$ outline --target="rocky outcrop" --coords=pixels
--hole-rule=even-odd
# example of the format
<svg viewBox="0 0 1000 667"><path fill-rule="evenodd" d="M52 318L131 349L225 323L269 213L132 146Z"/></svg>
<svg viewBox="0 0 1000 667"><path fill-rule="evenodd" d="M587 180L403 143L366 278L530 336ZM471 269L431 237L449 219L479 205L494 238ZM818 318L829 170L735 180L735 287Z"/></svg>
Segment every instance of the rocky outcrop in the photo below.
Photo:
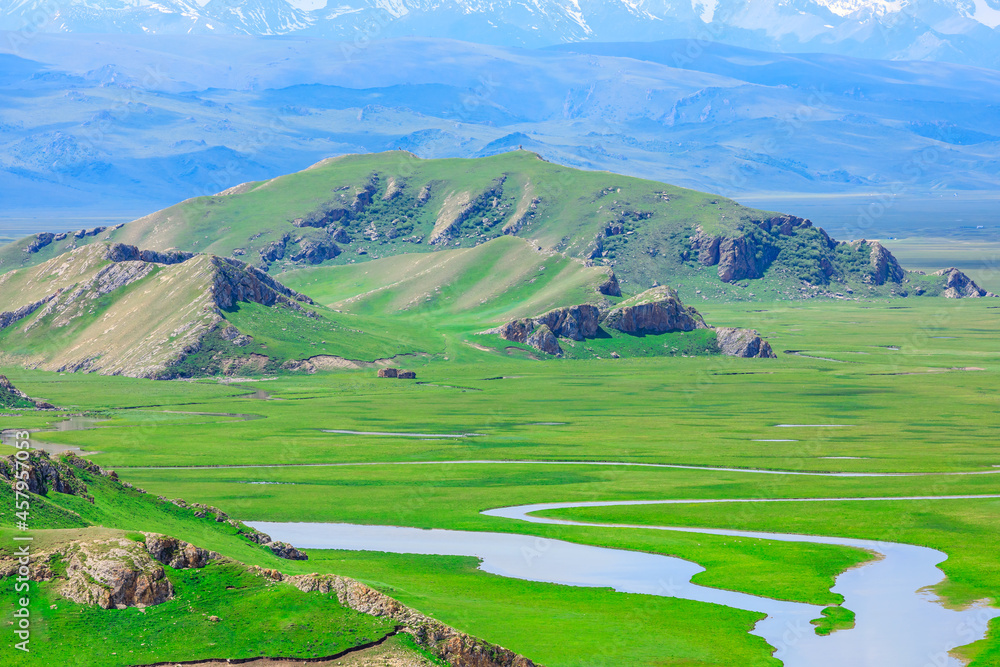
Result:
<svg viewBox="0 0 1000 667"><path fill-rule="evenodd" d="M137 261L168 265L177 264L188 260L195 256L195 253L176 250L161 251L149 250L141 250L135 246L121 243L110 243L104 258L114 262Z"/></svg>
<svg viewBox="0 0 1000 667"><path fill-rule="evenodd" d="M312 304L312 299L286 287L262 271L237 260L212 256L211 261L218 270L211 287L211 291L216 304L223 309L232 308L237 301L252 302L268 306L280 303L291 305L297 302Z"/></svg>
<svg viewBox="0 0 1000 667"><path fill-rule="evenodd" d="M599 285L597 289L600 294L617 297L621 297L622 295L619 283L616 276L612 271L609 275L606 281Z"/></svg>
<svg viewBox="0 0 1000 667"><path fill-rule="evenodd" d="M0 312L0 330L32 314L40 307L50 302L61 294L60 290L41 299L11 311Z"/></svg>
<svg viewBox="0 0 1000 667"><path fill-rule="evenodd" d="M563 351L559 344L557 339L550 327L542 323L529 334L524 342L531 347L548 354L557 356L561 355Z"/></svg>
<svg viewBox="0 0 1000 667"><path fill-rule="evenodd" d="M287 577L273 571L268 572L260 571L262 576L292 585L305 592L317 592L323 594L335 594L342 605L369 615L389 618L400 624L403 631L411 635L417 643L454 667L535 667L531 660L512 651L461 632L436 620L424 615L377 591L355 580L335 575L302 575Z"/></svg>
<svg viewBox="0 0 1000 667"><path fill-rule="evenodd" d="M377 371L377 377L382 378L397 378L399 370L400 369L390 367L382 368Z"/></svg>
<svg viewBox="0 0 1000 667"><path fill-rule="evenodd" d="M331 230L328 227L328 232L330 235L331 240L337 243L342 243L346 244L351 242L351 238L348 232L344 227L339 226Z"/></svg>
<svg viewBox="0 0 1000 667"><path fill-rule="evenodd" d="M173 588L162 565L151 557L143 543L126 538L114 538L106 540L72 543L63 554L66 561L66 583L59 589L62 596L79 603L95 605L105 609L149 606L159 604L171 598L173 594Z"/></svg>
<svg viewBox="0 0 1000 667"><path fill-rule="evenodd" d="M317 264L329 259L332 259L341 254L341 249L333 241L305 239L299 243L299 251L291 257L291 261L305 261L312 264Z"/></svg>
<svg viewBox="0 0 1000 667"><path fill-rule="evenodd" d="M293 546L287 543L278 541L272 541L263 545L270 549L274 555L280 558L291 560L308 560L308 556Z"/></svg>
<svg viewBox="0 0 1000 667"><path fill-rule="evenodd" d="M205 567L210 560L220 558L219 554L197 547L191 544L172 537L151 533L145 533L145 548L148 554L155 560L174 569L199 568Z"/></svg>
<svg viewBox="0 0 1000 667"><path fill-rule="evenodd" d="M51 409L54 407L50 404L45 402L32 399L24 392L13 385L6 376L0 374L0 408L8 409L13 408L24 408Z"/></svg>
<svg viewBox="0 0 1000 667"><path fill-rule="evenodd" d="M745 358L776 358L775 354L768 343L762 339L758 332L752 329L717 327L715 331L717 336L717 345L722 353L731 356Z"/></svg>
<svg viewBox="0 0 1000 667"><path fill-rule="evenodd" d="M24 251L30 254L32 253L36 253L53 242L55 235L52 233L45 232L36 234L34 239L24 248Z"/></svg>
<svg viewBox="0 0 1000 667"><path fill-rule="evenodd" d="M262 263L268 265L273 262L284 258L287 244L290 238L289 234L283 234L279 239L265 244L259 251L259 255Z"/></svg>
<svg viewBox="0 0 1000 667"><path fill-rule="evenodd" d="M944 277L944 290L943 295L947 298L970 298L995 297L996 295L986 290L979 287L974 281L961 271L953 267L935 272L933 275Z"/></svg>
<svg viewBox="0 0 1000 667"><path fill-rule="evenodd" d="M413 371L400 371L397 375L397 379L416 379L416 373Z"/></svg>
<svg viewBox="0 0 1000 667"><path fill-rule="evenodd" d="M691 248L698 252L698 259L701 264L708 266L718 265L717 273L720 279L727 283L745 279L762 277L767 269L777 256L778 249L768 244L761 245L745 234L733 237L707 235L700 230L691 241Z"/></svg>
<svg viewBox="0 0 1000 667"><path fill-rule="evenodd" d="M598 330L600 318L600 311L598 307L590 304L584 304L565 308L554 309L533 319L536 326L547 326L555 336L568 338L578 341L596 336Z"/></svg>
<svg viewBox="0 0 1000 667"><path fill-rule="evenodd" d="M621 303L616 307L608 312L602 323L605 327L612 328L633 335L659 334L678 331L689 331L707 327L702 317L695 309L684 306L675 290L667 286L659 286L646 291Z"/></svg>
<svg viewBox="0 0 1000 667"><path fill-rule="evenodd" d="M0 458L0 479L4 479L14 488L18 490L44 496L51 492L56 492L88 498L86 485L76 474L71 466L59 459L53 459L43 450L26 450L27 454L22 454L20 458L15 454Z"/></svg>
<svg viewBox="0 0 1000 667"><path fill-rule="evenodd" d="M514 320L484 333L495 333L505 340L526 344L542 352L556 355L563 354L556 338L563 337L578 341L595 337L598 331L600 318L600 311L598 307L590 304L584 304L576 306L554 309L537 317Z"/></svg>
<svg viewBox="0 0 1000 667"><path fill-rule="evenodd" d="M882 285L888 282L901 283L905 274L895 257L883 246L877 241L868 241L863 239L849 244L855 250L869 249L869 260L871 268L864 281L876 285Z"/></svg>

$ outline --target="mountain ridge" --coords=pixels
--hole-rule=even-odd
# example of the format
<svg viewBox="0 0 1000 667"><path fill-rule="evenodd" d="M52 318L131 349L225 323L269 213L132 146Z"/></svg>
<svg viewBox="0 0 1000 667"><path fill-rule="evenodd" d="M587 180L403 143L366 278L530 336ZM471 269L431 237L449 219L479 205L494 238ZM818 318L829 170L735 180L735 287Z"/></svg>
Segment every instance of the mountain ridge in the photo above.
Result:
<svg viewBox="0 0 1000 667"><path fill-rule="evenodd" d="M0 11L0 29L20 30L31 20L44 31L91 33L305 35L351 41L407 35L454 37L508 46L536 46L585 41L620 41L627 38L648 41L669 38L711 40L776 51L850 53L890 59L924 59L997 65L1000 54L1000 6L993 0L935 0L920 2L913 0L774 0L750 3L743 0L712 0L671 3L661 0L551 0L547 2L518 3L511 0L399 0L390 4L373 0L353 0L349 3L295 2L291 0L161 0L155 3L140 0L112 3L106 0L74 0L54 11L40 0L23 0Z"/></svg>

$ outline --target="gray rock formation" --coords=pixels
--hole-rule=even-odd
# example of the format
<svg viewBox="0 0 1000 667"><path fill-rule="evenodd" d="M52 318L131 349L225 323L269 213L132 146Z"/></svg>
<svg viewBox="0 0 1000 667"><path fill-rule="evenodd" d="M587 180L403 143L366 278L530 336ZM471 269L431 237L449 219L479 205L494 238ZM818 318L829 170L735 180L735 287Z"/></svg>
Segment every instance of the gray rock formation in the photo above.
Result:
<svg viewBox="0 0 1000 667"><path fill-rule="evenodd" d="M145 548L148 554L155 560L174 569L197 568L204 568L210 560L220 558L219 554L197 547L189 543L170 537L153 533L145 533Z"/></svg>
<svg viewBox="0 0 1000 667"><path fill-rule="evenodd" d="M284 233L278 240L267 243L260 249L259 254L262 263L266 265L279 259L283 259L290 236Z"/></svg>
<svg viewBox="0 0 1000 667"><path fill-rule="evenodd" d="M895 257L883 246L877 241L860 240L850 243L851 247L857 250L863 250L866 246L870 249L869 254L871 269L866 281L876 285L882 285L888 282L901 283L905 274Z"/></svg>
<svg viewBox="0 0 1000 667"><path fill-rule="evenodd" d="M600 318L600 311L598 307L590 304L583 304L576 306L554 309L537 317L514 320L488 332L497 334L505 340L527 344L544 353L558 355L563 353L556 338L563 337L578 341L595 337L598 331Z"/></svg>
<svg viewBox="0 0 1000 667"><path fill-rule="evenodd" d="M262 271L237 260L213 256L210 260L218 270L211 289L216 304L223 309L231 308L239 301L253 302L268 306L280 303L292 305L296 302L313 304L311 299L286 287Z"/></svg>
<svg viewBox="0 0 1000 667"><path fill-rule="evenodd" d="M287 543L278 541L272 541L263 545L271 550L273 554L280 558L292 560L308 560L308 556L293 546Z"/></svg>
<svg viewBox="0 0 1000 667"><path fill-rule="evenodd" d="M970 298L995 297L996 295L986 290L979 287L974 281L961 271L953 267L935 272L933 275L945 277L943 295L947 298Z"/></svg>
<svg viewBox="0 0 1000 667"><path fill-rule="evenodd" d="M69 465L58 459L53 459L43 450L29 450L26 460L18 460L14 454L0 458L0 479L4 479L12 485L21 482L25 485L22 490L38 495L47 495L50 491L89 498L86 485Z"/></svg>
<svg viewBox="0 0 1000 667"><path fill-rule="evenodd" d="M634 335L659 334L677 331L689 331L707 327L702 317L695 309L687 307L681 302L675 290L667 286L659 286L646 291L621 303L609 312L602 322L603 326Z"/></svg>
<svg viewBox="0 0 1000 667"><path fill-rule="evenodd" d="M35 310L51 301L60 295L62 291L58 291L34 302L18 308L13 311L7 311L0 313L0 330L32 314Z"/></svg>
<svg viewBox="0 0 1000 667"><path fill-rule="evenodd" d="M149 250L141 250L135 246L121 243L110 243L105 255L106 259L115 262L137 261L169 265L181 263L194 257L196 253L176 250L161 251Z"/></svg>
<svg viewBox="0 0 1000 667"><path fill-rule="evenodd" d="M761 338L757 331L751 329L719 327L715 329L718 347L722 353L731 356L745 358L776 358L775 354L768 343Z"/></svg>
<svg viewBox="0 0 1000 667"><path fill-rule="evenodd" d="M598 286L598 292L604 295L610 296L621 297L622 295L619 283L616 276L613 272L609 274L608 278L605 282Z"/></svg>
<svg viewBox="0 0 1000 667"><path fill-rule="evenodd" d="M551 329L546 324L541 324L528 335L525 341L526 344L542 352L556 356L561 355L563 351Z"/></svg>
<svg viewBox="0 0 1000 667"><path fill-rule="evenodd" d="M28 253L36 253L53 242L55 235L47 232L37 233L35 237L23 250Z"/></svg>
<svg viewBox="0 0 1000 667"><path fill-rule="evenodd" d="M292 261L305 261L313 264L317 264L329 259L332 259L341 254L341 249L333 241L305 239L299 243L299 251L290 257Z"/></svg>
<svg viewBox="0 0 1000 667"><path fill-rule="evenodd" d="M351 242L351 237L344 227L339 226L331 231L328 229L331 238L334 242L347 244Z"/></svg>
<svg viewBox="0 0 1000 667"><path fill-rule="evenodd" d="M173 586L166 576L163 566L152 558L142 543L125 538L113 538L106 540L72 543L62 555L67 562L66 573L67 580L59 590L62 596L79 603L99 606L105 609L149 606L159 604L169 599L173 593Z"/></svg>

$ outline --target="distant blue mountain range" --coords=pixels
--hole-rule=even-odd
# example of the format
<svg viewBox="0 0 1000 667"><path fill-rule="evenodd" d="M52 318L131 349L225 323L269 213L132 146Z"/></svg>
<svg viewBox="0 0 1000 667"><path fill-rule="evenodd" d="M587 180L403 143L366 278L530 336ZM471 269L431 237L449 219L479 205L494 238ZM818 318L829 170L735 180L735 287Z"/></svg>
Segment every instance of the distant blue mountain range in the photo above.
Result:
<svg viewBox="0 0 1000 667"><path fill-rule="evenodd" d="M299 169L330 155L403 148L425 157L489 155L522 146L563 164L637 175L730 195L761 192L922 194L936 189L1000 191L1000 71L929 62L870 61L834 55L781 55L704 42L693 53L688 40L647 43L579 43L541 49L520 49L436 39L399 39L357 43L293 37L40 35L0 54L0 195L7 210L150 210L178 200Z"/></svg>

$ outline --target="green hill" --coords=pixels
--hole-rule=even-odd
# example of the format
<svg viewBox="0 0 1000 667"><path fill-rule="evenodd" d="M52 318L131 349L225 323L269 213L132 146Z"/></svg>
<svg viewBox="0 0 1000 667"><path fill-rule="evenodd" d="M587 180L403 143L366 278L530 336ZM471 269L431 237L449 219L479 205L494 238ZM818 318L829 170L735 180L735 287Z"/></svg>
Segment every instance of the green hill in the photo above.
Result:
<svg viewBox="0 0 1000 667"><path fill-rule="evenodd" d="M817 296L943 294L947 277L904 272L886 250L875 242L838 243L805 219L741 206L730 199L655 182L603 172L582 171L549 163L524 150L478 159L423 160L405 151L392 152L331 158L301 172L232 188L217 195L191 199L122 226L63 234L38 234L0 248L0 268L9 269L34 265L80 246L100 241L117 241L160 252L173 249L237 258L276 275L310 265L346 265L406 254L472 247L505 235L524 237L537 248L614 269L626 294L636 294L656 284L673 284L685 298L796 298Z"/></svg>
<svg viewBox="0 0 1000 667"><path fill-rule="evenodd" d="M149 261L139 260L140 252L132 245L97 243L79 248L36 266L0 275L0 357L3 363L55 371L81 371L161 378L223 373L276 371L284 365L319 354L369 362L399 354L434 351L440 340L420 331L402 332L366 317L341 314L313 304L311 299L287 288L260 271L236 261L206 254L169 256L144 253Z"/></svg>

